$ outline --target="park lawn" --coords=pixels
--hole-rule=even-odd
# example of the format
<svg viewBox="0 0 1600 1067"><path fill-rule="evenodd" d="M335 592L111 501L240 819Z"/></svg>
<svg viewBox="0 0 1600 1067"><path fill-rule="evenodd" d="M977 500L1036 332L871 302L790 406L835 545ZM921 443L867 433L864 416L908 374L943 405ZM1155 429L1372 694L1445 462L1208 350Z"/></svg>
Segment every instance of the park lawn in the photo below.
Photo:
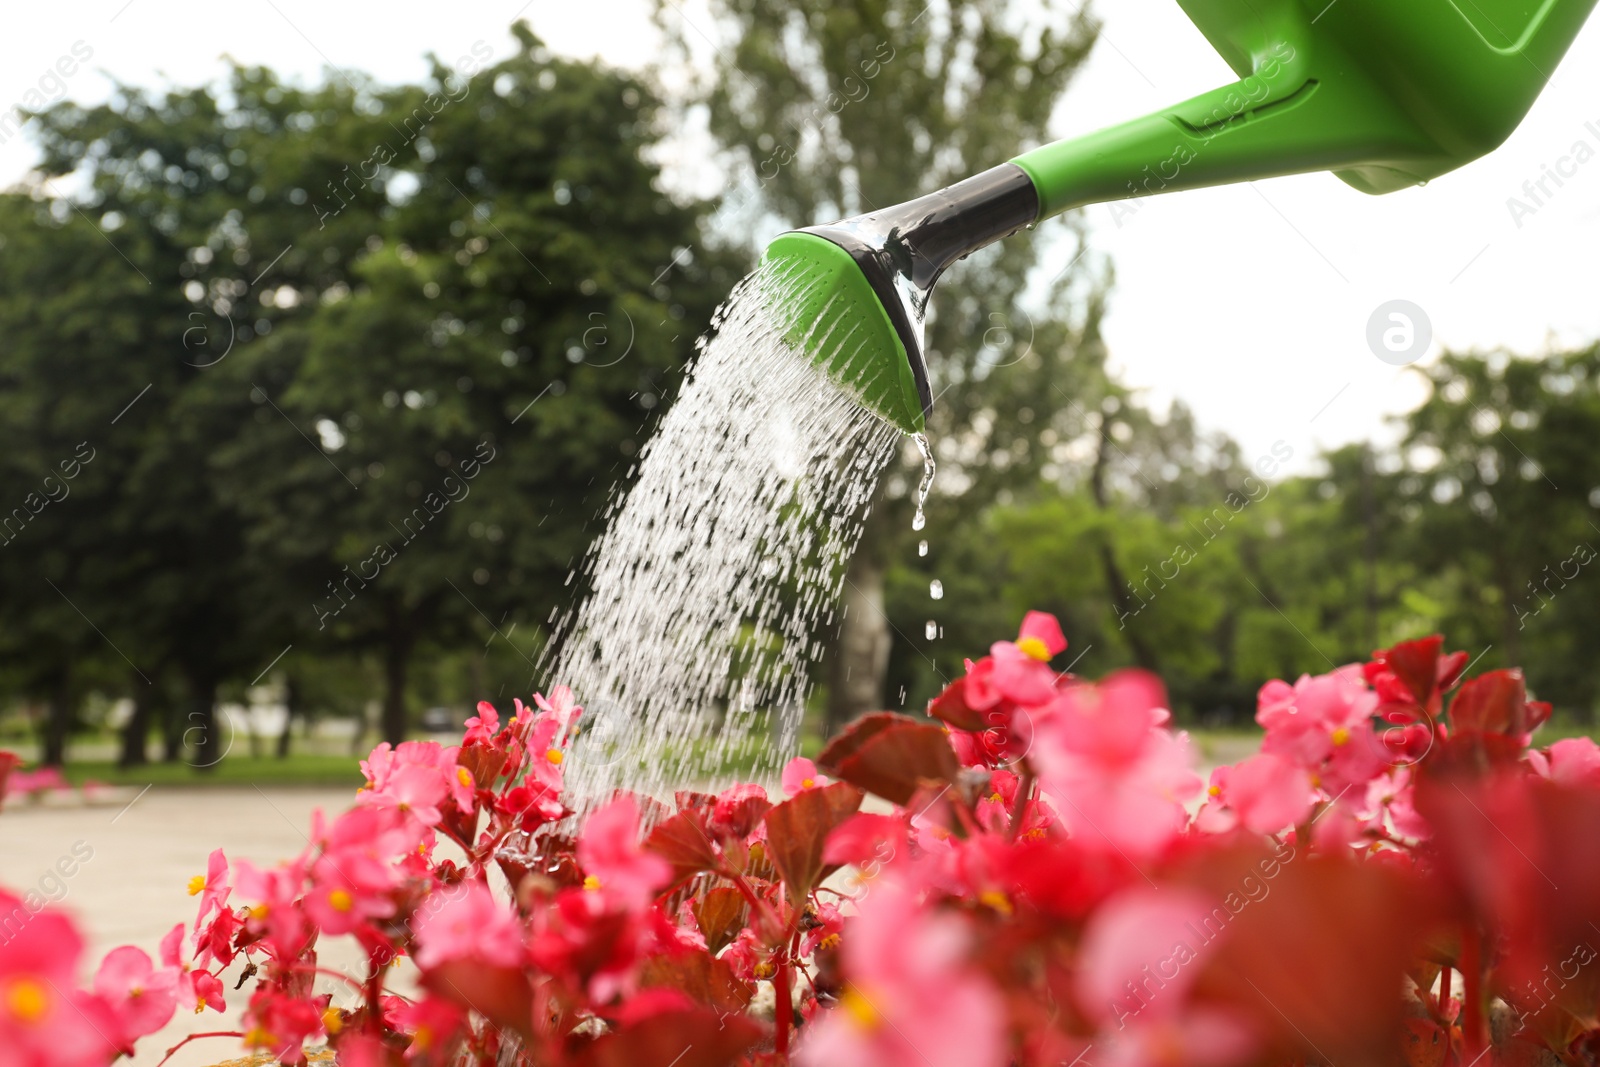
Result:
<svg viewBox="0 0 1600 1067"><path fill-rule="evenodd" d="M150 784L203 787L294 786L348 787L354 792L363 782L358 759L347 756L308 754L292 754L286 758L229 755L211 769L201 770L182 763L155 763L123 770L111 762L83 761L70 763L64 770L65 777L76 786L90 780L105 784L143 787Z"/></svg>

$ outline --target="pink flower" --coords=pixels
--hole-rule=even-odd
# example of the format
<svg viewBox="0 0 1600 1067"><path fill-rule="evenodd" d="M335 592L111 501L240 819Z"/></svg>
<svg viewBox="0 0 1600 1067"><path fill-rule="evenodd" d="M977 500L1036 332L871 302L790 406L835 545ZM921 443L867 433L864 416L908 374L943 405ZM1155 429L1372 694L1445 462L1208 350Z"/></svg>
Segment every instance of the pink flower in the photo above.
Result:
<svg viewBox="0 0 1600 1067"><path fill-rule="evenodd" d="M792 796L804 790L818 787L829 784L831 780L819 774L813 761L803 757L797 757L788 762L782 774L782 788L786 796Z"/></svg>
<svg viewBox="0 0 1600 1067"><path fill-rule="evenodd" d="M1068 643L1056 618L1048 613L1036 611L1030 611L1025 614L1015 645L1031 658L1046 662L1067 649Z"/></svg>
<svg viewBox="0 0 1600 1067"><path fill-rule="evenodd" d="M192 877L188 885L188 893L192 896L197 895L201 897L198 913L195 921L197 929L213 908L221 909L225 905L232 888L227 884L228 864L223 849L219 848L210 853L206 875Z"/></svg>
<svg viewBox="0 0 1600 1067"><path fill-rule="evenodd" d="M1590 737L1561 739L1549 747L1548 756L1536 750L1528 753L1529 761L1540 775L1562 784L1580 786L1600 785L1600 748Z"/></svg>
<svg viewBox="0 0 1600 1067"><path fill-rule="evenodd" d="M158 1031L172 1018L176 1005L178 971L174 968L155 969L148 954L135 946L122 946L112 950L103 960L94 978L93 991L109 1006L118 1023L122 1049L131 1054L135 1039Z"/></svg>
<svg viewBox="0 0 1600 1067"><path fill-rule="evenodd" d="M358 793L358 805L396 810L417 820L424 826L437 826L442 817L439 807L457 783L454 748L446 750L435 742L406 741L390 752L386 743L379 745L361 765L371 787Z"/></svg>
<svg viewBox="0 0 1600 1067"><path fill-rule="evenodd" d="M306 892L301 905L307 917L325 933L331 935L352 933L371 919L389 917L395 913L395 905L386 893L387 885L375 886L357 879L338 862L337 853L320 857L311 868L311 888Z"/></svg>
<svg viewBox="0 0 1600 1067"><path fill-rule="evenodd" d="M72 922L59 910L47 907L33 913L19 898L0 889L0 914L10 923L21 915L20 926L0 943L0 1063L8 1067L104 1067L118 1052L105 1036L119 1032L117 1021L103 1001L75 990L83 942Z"/></svg>
<svg viewBox="0 0 1600 1067"><path fill-rule="evenodd" d="M193 1013L198 1014L207 1007L220 1013L226 1010L224 994L224 986L220 979L203 970L184 972L178 983L178 993L184 1003L194 1003Z"/></svg>
<svg viewBox="0 0 1600 1067"><path fill-rule="evenodd" d="M577 857L587 875L584 887L600 891L607 902L631 911L642 911L648 907L656 892L670 881L673 868L664 858L640 849L639 808L631 795L624 794L587 817L577 848Z"/></svg>
<svg viewBox="0 0 1600 1067"><path fill-rule="evenodd" d="M277 954L283 958L296 958L313 935L310 926L297 902L304 879L304 869L300 862L264 870L257 869L245 859L237 862L236 887L244 899L258 902L248 911L247 926L266 937Z"/></svg>
<svg viewBox="0 0 1600 1067"><path fill-rule="evenodd" d="M1160 1064L1220 1065L1247 1059L1256 1047L1254 1034L1243 1021L1228 1012L1190 1003L1188 996L1218 935L1214 903L1196 891L1174 886L1158 890L1140 884L1111 899L1090 918L1081 943L1075 989L1081 1009L1103 1029L1095 1041L1108 1063L1124 1067Z"/></svg>
<svg viewBox="0 0 1600 1067"><path fill-rule="evenodd" d="M1297 825L1310 814L1314 797L1310 777L1306 770L1270 753L1261 753L1240 762L1231 769L1221 797L1238 815L1244 826L1253 833L1270 834Z"/></svg>
<svg viewBox="0 0 1600 1067"><path fill-rule="evenodd" d="M1095 685L1076 683L1035 715L1033 744L1029 755L1044 789L1072 835L1092 844L1099 841L1130 854L1149 855L1158 851L1184 829L1189 817L1182 803L1200 792L1202 782L1194 772L1186 735L1173 736L1164 726L1170 717L1160 683L1144 672L1122 671Z"/></svg>
<svg viewBox="0 0 1600 1067"><path fill-rule="evenodd" d="M891 881L876 886L864 899L858 916L845 925L841 951L845 982L837 1007L819 1016L802 1034L794 1058L799 1067L999 1067L1008 1061L1003 1001L988 980L966 962L972 941L966 922L954 914L925 911L911 890Z"/></svg>
<svg viewBox="0 0 1600 1067"><path fill-rule="evenodd" d="M299 1058L305 1040L323 1033L322 1008L317 1003L285 994L263 984L257 987L246 1013L247 1030L244 1042L248 1047L265 1050L281 1061L290 1062Z"/></svg>
<svg viewBox="0 0 1600 1067"><path fill-rule="evenodd" d="M1056 618L1045 613L1030 610L1024 618L1016 642L997 642L991 646L990 656L976 665L969 665L968 672L974 683L969 689L976 689L977 699L971 706L979 710L994 706L997 696L1021 705L1036 705L1048 702L1054 696L1057 674L1049 668L1049 661L1068 646Z"/></svg>
<svg viewBox="0 0 1600 1067"><path fill-rule="evenodd" d="M398 881L395 861L413 852L429 833L414 820L406 818L394 810L374 807L355 807L339 815L330 826L324 828L320 809L313 811L312 840L320 846L322 854L338 865L353 883L379 890L387 889Z"/></svg>
<svg viewBox="0 0 1600 1067"><path fill-rule="evenodd" d="M394 1021L401 1030L412 1037L405 1053L405 1060L423 1059L427 1062L439 1063L449 1062L451 1049L464 1029L467 1019L465 1012L452 1002L431 995L397 1010Z"/></svg>
<svg viewBox="0 0 1600 1067"><path fill-rule="evenodd" d="M1210 939L1204 922L1211 914L1214 903L1195 891L1173 885L1159 890L1140 884L1113 897L1092 915L1085 929L1079 955L1076 988L1080 1008L1097 1023L1118 1025L1148 1012L1152 1017L1175 1014L1201 972L1198 963L1207 952Z"/></svg>
<svg viewBox="0 0 1600 1067"><path fill-rule="evenodd" d="M431 899L425 901L415 922L417 947L415 957L418 967L427 970L455 960L473 960L496 966L512 967L520 965L523 959L523 930L511 909L495 899L485 884L473 881L436 891L445 898L437 904Z"/></svg>
<svg viewBox="0 0 1600 1067"><path fill-rule="evenodd" d="M484 701L477 705L477 715L466 719L463 744L490 744L499 730L499 715L491 703Z"/></svg>
<svg viewBox="0 0 1600 1067"><path fill-rule="evenodd" d="M524 784L534 791L558 797L564 789L562 769L566 756L561 743L565 727L557 716L545 715L533 720L527 742L528 766Z"/></svg>
<svg viewBox="0 0 1600 1067"><path fill-rule="evenodd" d="M565 685L556 685L552 689L548 699L541 694L535 693L532 698L536 706L556 724L556 736L563 736L572 724L581 715L583 708L575 703L574 693Z"/></svg>

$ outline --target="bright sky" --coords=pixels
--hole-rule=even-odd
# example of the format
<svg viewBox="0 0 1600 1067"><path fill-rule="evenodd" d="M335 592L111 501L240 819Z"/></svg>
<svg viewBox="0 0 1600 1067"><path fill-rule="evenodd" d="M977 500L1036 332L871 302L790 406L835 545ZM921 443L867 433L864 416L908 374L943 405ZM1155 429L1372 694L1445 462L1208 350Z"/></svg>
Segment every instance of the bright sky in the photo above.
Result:
<svg viewBox="0 0 1600 1067"><path fill-rule="evenodd" d="M1409 373L1378 361L1366 343L1367 322L1379 304L1408 299L1428 314L1438 346L1540 350L1550 338L1579 343L1600 336L1600 84L1600 18L1581 37L1525 123L1497 153L1424 188L1372 199L1325 174L1143 200L1132 214L1089 208L1095 251L1114 262L1118 283L1106 331L1113 362L1126 382L1146 389L1155 404L1181 397L1206 425L1230 431L1253 456L1284 440L1302 468L1318 448L1383 433L1384 416L1407 409L1420 395ZM389 82L420 77L430 49L450 64L481 39L502 56L512 47L507 27L520 13L558 51L634 66L660 59L646 0L465 0L368 4L267 0L230 4L185 0L89 0L73 5L19 5L0 40L0 112L32 91L90 102L105 99L110 75L135 84L191 83L220 75L222 54L314 81L327 64L363 71ZM1099 0L1104 37L1056 117L1058 134L1080 133L1149 111L1232 80L1231 74L1171 0ZM1515 220L1506 203L1582 141L1595 155L1534 213ZM21 177L34 157L31 144L0 127L0 183ZM75 49L93 56L68 78L55 70ZM696 37L704 17L692 2L678 11ZM1046 253L1066 266L1065 244Z"/></svg>

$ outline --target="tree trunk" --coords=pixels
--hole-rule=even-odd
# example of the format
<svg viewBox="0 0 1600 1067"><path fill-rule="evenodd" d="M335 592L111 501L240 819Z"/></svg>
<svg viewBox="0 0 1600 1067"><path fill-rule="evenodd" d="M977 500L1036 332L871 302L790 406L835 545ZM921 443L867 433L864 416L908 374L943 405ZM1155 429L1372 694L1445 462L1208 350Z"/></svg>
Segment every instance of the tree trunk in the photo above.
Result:
<svg viewBox="0 0 1600 1067"><path fill-rule="evenodd" d="M300 698L299 688L294 677L290 675L285 678L284 689L284 699L286 714L282 730L277 740L276 754L279 759L285 759L290 755L291 745L292 725L299 710Z"/></svg>
<svg viewBox="0 0 1600 1067"><path fill-rule="evenodd" d="M152 706L157 700L153 687L147 686L142 689L135 689L133 709L128 722L122 727L121 750L117 765L122 768L145 765L149 762L146 751Z"/></svg>
<svg viewBox="0 0 1600 1067"><path fill-rule="evenodd" d="M405 696L408 662L413 643L413 635L396 617L399 609L392 609L391 622L385 654L385 690L381 721L382 738L394 746L404 741L409 724Z"/></svg>
<svg viewBox="0 0 1600 1067"><path fill-rule="evenodd" d="M830 676L825 728L828 736L832 736L859 715L882 709L884 705L884 688L891 643L891 628L885 610L884 585L885 569L874 550L876 546L867 544L870 533L847 569L841 600L843 617L830 661Z"/></svg>
<svg viewBox="0 0 1600 1067"><path fill-rule="evenodd" d="M217 682L207 671L197 671L186 675L182 740L192 749L192 765L203 770L213 769L226 753L219 729L215 703Z"/></svg>
<svg viewBox="0 0 1600 1067"><path fill-rule="evenodd" d="M183 758L184 748L184 723L181 704L164 699L161 706L162 713L161 717L163 750L162 758L165 763L179 762Z"/></svg>
<svg viewBox="0 0 1600 1067"><path fill-rule="evenodd" d="M64 765L67 741L70 731L74 709L71 691L71 673L64 668L55 675L49 696L47 715L45 725L42 761L43 766L58 767Z"/></svg>
<svg viewBox="0 0 1600 1067"><path fill-rule="evenodd" d="M1112 544L1102 532L1098 537L1098 552L1107 584L1109 596L1121 629L1138 666L1152 672L1159 672L1159 665L1154 650L1137 630L1134 618L1143 607L1143 603L1136 611L1128 594L1128 585L1116 561ZM1105 475L1109 460L1111 421L1102 414L1096 457L1090 479L1092 497L1099 513L1107 513L1109 504L1105 484Z"/></svg>

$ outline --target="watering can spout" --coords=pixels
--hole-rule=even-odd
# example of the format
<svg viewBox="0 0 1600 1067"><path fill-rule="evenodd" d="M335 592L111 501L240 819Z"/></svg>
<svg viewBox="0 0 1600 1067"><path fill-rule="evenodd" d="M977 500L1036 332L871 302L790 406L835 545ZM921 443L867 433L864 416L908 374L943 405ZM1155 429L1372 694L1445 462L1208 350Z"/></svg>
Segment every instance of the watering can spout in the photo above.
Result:
<svg viewBox="0 0 1600 1067"><path fill-rule="evenodd" d="M1041 219L1086 205L1325 169L1361 191L1378 195L1429 181L1497 148L1521 122L1598 0L1181 0L1181 6L1233 69L1239 81L1155 113L1093 134L1042 146L970 179L907 203L835 223L780 235L765 252L766 268L784 280L781 313L785 335L874 411L907 432L920 432L933 403L922 351L922 319L933 284L950 263Z"/></svg>

